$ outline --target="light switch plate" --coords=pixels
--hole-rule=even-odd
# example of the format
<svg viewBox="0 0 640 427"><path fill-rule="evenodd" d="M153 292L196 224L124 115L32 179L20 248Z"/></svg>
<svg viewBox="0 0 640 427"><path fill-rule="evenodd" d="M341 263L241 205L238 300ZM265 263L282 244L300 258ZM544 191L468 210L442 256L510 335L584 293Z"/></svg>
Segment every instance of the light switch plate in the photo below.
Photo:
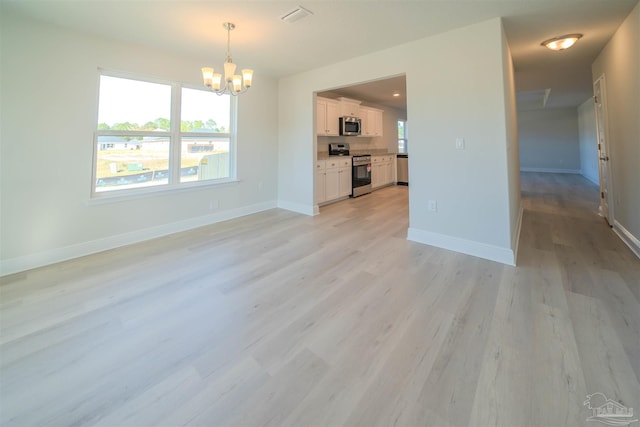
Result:
<svg viewBox="0 0 640 427"><path fill-rule="evenodd" d="M456 149L460 150L464 150L465 148L465 143L464 138L456 138Z"/></svg>

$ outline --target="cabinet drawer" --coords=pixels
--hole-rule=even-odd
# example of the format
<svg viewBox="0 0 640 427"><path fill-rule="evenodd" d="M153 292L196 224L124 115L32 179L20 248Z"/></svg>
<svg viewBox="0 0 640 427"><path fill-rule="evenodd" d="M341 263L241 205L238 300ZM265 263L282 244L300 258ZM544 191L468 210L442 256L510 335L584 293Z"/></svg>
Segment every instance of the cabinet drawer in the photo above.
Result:
<svg viewBox="0 0 640 427"><path fill-rule="evenodd" d="M341 158L339 162L339 166L342 167L350 167L352 164L352 160L349 156L348 158Z"/></svg>
<svg viewBox="0 0 640 427"><path fill-rule="evenodd" d="M328 160L326 160L326 169L331 169L339 167L339 162L338 160L330 159Z"/></svg>

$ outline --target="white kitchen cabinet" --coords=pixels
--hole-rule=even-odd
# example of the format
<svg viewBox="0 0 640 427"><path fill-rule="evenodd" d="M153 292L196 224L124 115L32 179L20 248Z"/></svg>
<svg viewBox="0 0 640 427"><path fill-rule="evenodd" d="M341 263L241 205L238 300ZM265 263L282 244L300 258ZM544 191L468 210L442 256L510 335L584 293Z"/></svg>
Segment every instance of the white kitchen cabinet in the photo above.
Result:
<svg viewBox="0 0 640 427"><path fill-rule="evenodd" d="M352 162L351 158L343 158L339 160L339 197L343 197L351 195L352 191Z"/></svg>
<svg viewBox="0 0 640 427"><path fill-rule="evenodd" d="M339 167L339 163L337 160L327 159L326 162L325 187L325 201L328 201L336 199L340 197Z"/></svg>
<svg viewBox="0 0 640 427"><path fill-rule="evenodd" d="M372 188L376 188L382 186L383 178L384 173L382 167L382 156L372 156L371 165L372 165L371 174L371 180Z"/></svg>
<svg viewBox="0 0 640 427"><path fill-rule="evenodd" d="M383 156L372 156L372 188L376 188L392 184L395 180L394 156L390 155Z"/></svg>
<svg viewBox="0 0 640 427"><path fill-rule="evenodd" d="M340 116L357 117L361 117L360 106L361 101L351 99L342 97L338 98L340 105Z"/></svg>
<svg viewBox="0 0 640 427"><path fill-rule="evenodd" d="M351 157L340 157L335 159L317 160L316 165L315 200L317 204L320 204L343 198L351 194L351 178L352 162Z"/></svg>
<svg viewBox="0 0 640 427"><path fill-rule="evenodd" d="M316 122L317 126L317 135L324 136L339 136L339 114L340 102L330 99L318 97L316 108L317 118Z"/></svg>
<svg viewBox="0 0 640 427"><path fill-rule="evenodd" d="M376 110L374 111L375 123L374 132L374 136L378 137L382 137L383 135L383 111L381 110Z"/></svg>
<svg viewBox="0 0 640 427"><path fill-rule="evenodd" d="M362 123L361 136L374 137L383 136L383 111L381 110L369 107L360 107L360 111Z"/></svg>
<svg viewBox="0 0 640 427"><path fill-rule="evenodd" d="M395 156L388 156L387 158L386 169L386 176L388 180L387 183L391 184L395 182L396 182L395 166L396 164L395 160Z"/></svg>
<svg viewBox="0 0 640 427"><path fill-rule="evenodd" d="M315 198L316 204L322 203L326 201L326 160L318 160L316 163L316 168L315 191Z"/></svg>

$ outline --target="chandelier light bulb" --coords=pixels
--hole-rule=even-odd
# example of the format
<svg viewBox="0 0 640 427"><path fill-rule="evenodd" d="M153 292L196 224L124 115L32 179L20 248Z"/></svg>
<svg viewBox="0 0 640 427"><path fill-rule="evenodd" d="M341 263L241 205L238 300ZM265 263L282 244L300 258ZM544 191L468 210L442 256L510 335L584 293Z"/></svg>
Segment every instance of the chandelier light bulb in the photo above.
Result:
<svg viewBox="0 0 640 427"><path fill-rule="evenodd" d="M202 68L202 72L203 82L205 86L218 95L229 94L235 96L248 90L252 86L253 70L249 69L242 69L242 75L236 74L236 70L237 66L232 61L230 50L230 33L235 27L234 23L227 22L222 25L227 31L227 47L226 58L223 66L224 70L224 82L220 73L215 73L214 68L206 67Z"/></svg>

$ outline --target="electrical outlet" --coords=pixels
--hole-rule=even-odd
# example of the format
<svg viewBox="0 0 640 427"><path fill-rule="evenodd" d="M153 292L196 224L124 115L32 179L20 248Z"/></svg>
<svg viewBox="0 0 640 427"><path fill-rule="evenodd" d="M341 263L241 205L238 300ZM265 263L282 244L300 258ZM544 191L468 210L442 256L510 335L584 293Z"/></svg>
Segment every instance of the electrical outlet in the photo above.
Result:
<svg viewBox="0 0 640 427"><path fill-rule="evenodd" d="M456 149L459 150L464 150L465 148L465 143L464 138L456 138L455 142L456 144Z"/></svg>
<svg viewBox="0 0 640 427"><path fill-rule="evenodd" d="M433 200L428 200L428 210L433 212L437 212L437 201Z"/></svg>

